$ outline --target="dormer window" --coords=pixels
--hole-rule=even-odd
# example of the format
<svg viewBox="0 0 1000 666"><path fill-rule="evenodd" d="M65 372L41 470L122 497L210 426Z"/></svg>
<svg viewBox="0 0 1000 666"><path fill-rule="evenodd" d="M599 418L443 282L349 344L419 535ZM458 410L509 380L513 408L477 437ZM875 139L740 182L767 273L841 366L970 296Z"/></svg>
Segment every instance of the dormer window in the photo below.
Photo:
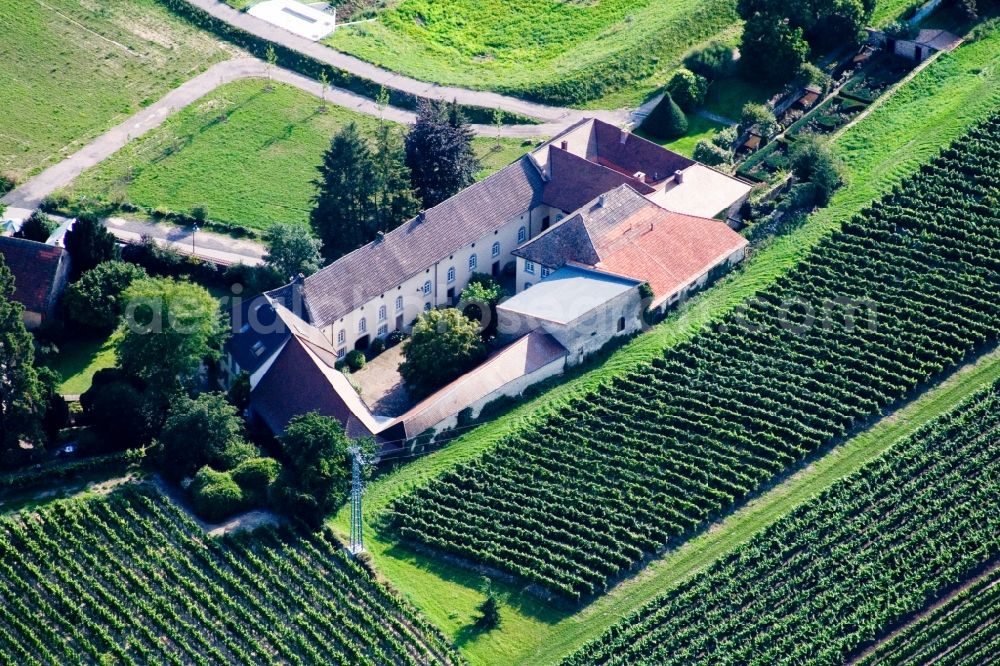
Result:
<svg viewBox="0 0 1000 666"><path fill-rule="evenodd" d="M255 356L260 357L264 350L264 343L258 339L251 347L251 351Z"/></svg>

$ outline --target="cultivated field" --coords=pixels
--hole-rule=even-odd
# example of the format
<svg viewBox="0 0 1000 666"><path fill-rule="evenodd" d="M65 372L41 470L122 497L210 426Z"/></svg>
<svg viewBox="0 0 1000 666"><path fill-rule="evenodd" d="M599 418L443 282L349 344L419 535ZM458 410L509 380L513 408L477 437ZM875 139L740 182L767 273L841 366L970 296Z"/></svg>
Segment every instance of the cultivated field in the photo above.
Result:
<svg viewBox="0 0 1000 666"><path fill-rule="evenodd" d="M23 178L67 156L104 131L219 60L223 60L232 49L178 19L153 0L20 0L0 3L0 117L5 118L0 129L0 172Z"/></svg>
<svg viewBox="0 0 1000 666"><path fill-rule="evenodd" d="M213 221L260 231L275 222L306 223L315 189L312 183L317 174L315 169L335 132L353 121L363 133L374 137L379 119L329 104L326 112L319 112L320 100L286 84L272 83L273 90L264 91L265 81L249 79L224 85L138 140L134 141L100 165L82 174L67 194L73 200L89 199L110 202L127 202L150 209L189 212L194 206L204 206ZM474 144L485 165L484 174L502 167L530 148L520 140L502 139L500 152L493 150L497 140L479 137Z"/></svg>
<svg viewBox="0 0 1000 666"><path fill-rule="evenodd" d="M1000 433L1000 395L994 387L889 451L886 455L803 506L697 576L622 621L600 638L564 661L565 666L638 663L683 664L695 662L725 665L764 664L838 665L884 633L887 628L925 607L945 590L1000 555L1000 514L993 509L1000 498L1000 464L995 451ZM967 644L968 651L936 663L984 664L998 656L987 649L996 636L993 630ZM970 600L971 618L959 610L939 620L970 620L986 607Z"/></svg>
<svg viewBox="0 0 1000 666"><path fill-rule="evenodd" d="M293 530L266 528L253 534L218 540L207 537L177 506L150 490L128 489L106 498L56 503L36 513L17 514L0 522L0 587L4 601L0 606L0 653L8 663L29 664L79 663L282 663L391 664L456 663L460 661L443 640L402 601L388 593L324 531L308 537Z"/></svg>
<svg viewBox="0 0 1000 666"><path fill-rule="evenodd" d="M988 574L975 581L959 594L907 626L856 663L860 666L920 666L929 662L946 666L957 664L975 664L982 666L1000 663L1000 567L994 567Z"/></svg>
<svg viewBox="0 0 1000 666"><path fill-rule="evenodd" d="M664 350L682 343L759 291L784 275L845 220L894 187L955 138L1000 106L1000 73L991 66L1000 43L1000 33L988 29L981 38L934 62L830 145L845 165L847 185L837 192L831 205L814 213L802 227L761 247L745 266L716 287L694 299L670 319L613 354L576 374L482 427L461 434L443 450L411 464L372 485L366 494L372 526L387 505L465 461L475 460L507 438L524 432L580 397L618 376L661 356ZM450 636L463 640L463 653L474 663L553 663L606 629L614 618L627 614L677 580L704 565L794 506L794 496L804 500L815 492L809 482L789 497L782 486L767 518L727 519L726 528L699 537L646 568L643 574L578 611L559 611L524 592L522 585L498 585L510 595L500 631L470 636L464 628L481 600L478 575L398 544L392 535L369 530L368 541L377 565L399 590L404 588L417 605ZM839 448L808 468L825 469L830 481L849 471ZM922 408L906 418L918 423L954 403L934 399L933 409ZM883 441L866 439L858 451L878 450ZM347 530L346 511L336 517L338 529Z"/></svg>
<svg viewBox="0 0 1000 666"><path fill-rule="evenodd" d="M1000 118L993 118L955 144L918 175L847 224L783 279L715 327L635 372L617 378L518 437L505 442L479 460L452 471L398 503L391 513L403 538L416 540L512 572L574 599L596 594L643 560L725 512L787 468L796 465L918 388L997 336L995 289L1000 288L1000 216L990 204L1000 151Z"/></svg>

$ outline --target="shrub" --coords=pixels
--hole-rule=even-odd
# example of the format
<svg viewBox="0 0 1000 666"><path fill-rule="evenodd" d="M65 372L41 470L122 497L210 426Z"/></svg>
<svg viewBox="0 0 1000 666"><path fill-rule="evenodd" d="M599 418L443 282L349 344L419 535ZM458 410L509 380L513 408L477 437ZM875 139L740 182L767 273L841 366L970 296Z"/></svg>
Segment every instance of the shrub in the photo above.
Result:
<svg viewBox="0 0 1000 666"><path fill-rule="evenodd" d="M48 238L56 229L58 225L46 215L39 211L35 211L26 219L14 237L21 238L38 242L45 242Z"/></svg>
<svg viewBox="0 0 1000 666"><path fill-rule="evenodd" d="M730 155L728 151L721 148L710 141L703 139L698 141L692 155L694 159L704 164L711 166L717 166L726 163L729 159Z"/></svg>
<svg viewBox="0 0 1000 666"><path fill-rule="evenodd" d="M741 131L754 131L766 138L772 136L778 132L780 128L776 120L774 113L767 107L761 104L747 103L742 107L739 127Z"/></svg>
<svg viewBox="0 0 1000 666"><path fill-rule="evenodd" d="M734 62L734 55L733 48L726 44L716 41L694 51L684 58L684 65L687 69L708 79L713 80L725 75L730 71Z"/></svg>
<svg viewBox="0 0 1000 666"><path fill-rule="evenodd" d="M401 331L397 330L389 333L389 334L386 338L386 342L387 346L391 347L397 345L403 341L406 337L405 333Z"/></svg>
<svg viewBox="0 0 1000 666"><path fill-rule="evenodd" d="M683 111L691 112L702 105L708 88L708 82L704 77L684 68L680 68L674 74L666 86L666 91Z"/></svg>
<svg viewBox="0 0 1000 666"><path fill-rule="evenodd" d="M198 516L209 522L219 522L244 510L246 503L240 486L235 482L230 474L216 471L206 466L199 470L189 488L193 509Z"/></svg>
<svg viewBox="0 0 1000 666"><path fill-rule="evenodd" d="M667 92L641 125L641 129L650 135L660 140L672 140L684 135L688 129L688 123L684 113Z"/></svg>
<svg viewBox="0 0 1000 666"><path fill-rule="evenodd" d="M98 371L94 376L91 387L80 398L85 420L92 425L94 435L87 448L87 453L102 453L146 445L150 442L162 417L161 411L150 399L143 384L139 381L125 376L120 370L112 368Z"/></svg>
<svg viewBox="0 0 1000 666"><path fill-rule="evenodd" d="M230 475L233 480L242 490L246 504L260 506L266 502L271 486L278 478L282 470L281 464L275 458L261 457L247 459L231 471Z"/></svg>
<svg viewBox="0 0 1000 666"><path fill-rule="evenodd" d="M109 331L116 326L124 310L122 294L135 280L147 277L146 271L140 266L120 261L107 261L84 273L78 281L68 286L63 297L63 302L67 317L78 325L101 331Z"/></svg>
<svg viewBox="0 0 1000 666"><path fill-rule="evenodd" d="M386 348L386 341L382 338L377 338L372 341L370 348L370 352L372 356L376 356L384 352Z"/></svg>
<svg viewBox="0 0 1000 666"><path fill-rule="evenodd" d="M365 356L361 351L353 350L346 354L345 363L351 372L356 372L363 368L365 364Z"/></svg>

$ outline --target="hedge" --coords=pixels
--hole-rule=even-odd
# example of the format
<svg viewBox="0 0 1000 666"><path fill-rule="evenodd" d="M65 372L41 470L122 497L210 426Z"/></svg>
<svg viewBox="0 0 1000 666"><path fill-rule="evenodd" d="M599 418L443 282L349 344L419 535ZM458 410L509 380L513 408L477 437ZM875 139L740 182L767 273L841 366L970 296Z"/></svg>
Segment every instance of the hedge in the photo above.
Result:
<svg viewBox="0 0 1000 666"><path fill-rule="evenodd" d="M122 472L142 461L145 453L141 450L130 450L121 452L70 461L52 463L29 469L0 474L0 493L31 490L37 488L64 481L95 472L104 471L111 473Z"/></svg>

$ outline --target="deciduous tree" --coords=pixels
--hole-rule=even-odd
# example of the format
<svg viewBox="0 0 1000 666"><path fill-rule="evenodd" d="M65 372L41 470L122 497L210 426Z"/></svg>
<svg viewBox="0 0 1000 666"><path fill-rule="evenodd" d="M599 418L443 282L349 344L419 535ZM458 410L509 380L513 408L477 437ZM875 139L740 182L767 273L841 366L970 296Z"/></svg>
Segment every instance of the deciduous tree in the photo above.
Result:
<svg viewBox="0 0 1000 666"><path fill-rule="evenodd" d="M482 341L478 323L472 321L457 309L432 310L421 314L413 328L411 336L404 344L402 351L405 359L399 369L410 393L416 399L422 398L476 366L486 357L486 348Z"/></svg>
<svg viewBox="0 0 1000 666"><path fill-rule="evenodd" d="M14 289L14 277L0 256L0 365L3 369L0 379L0 444L2 451L0 462L8 464L19 462L24 450L22 443L41 448L43 441L39 418L45 407L43 389L33 365L34 359L33 339L26 329L23 320L23 306L11 299Z"/></svg>
<svg viewBox="0 0 1000 666"><path fill-rule="evenodd" d="M193 474L206 465L220 471L226 471L257 454L255 448L246 442L243 435L243 422L236 410L223 393L202 393L194 399L183 396L176 397L171 403L170 411L159 437L160 446L159 459L164 472L176 480Z"/></svg>
<svg viewBox="0 0 1000 666"><path fill-rule="evenodd" d="M350 488L351 470L351 459L348 452L352 443L337 420L314 412L310 412L292 418L279 438L285 460L284 469L276 485L275 491L277 503L282 509L317 528L326 515L346 499ZM374 452L374 441L360 439L357 444L369 455Z"/></svg>
<svg viewBox="0 0 1000 666"><path fill-rule="evenodd" d="M124 292L125 314L116 348L116 354L121 368L128 374L144 381L160 396L166 397L182 386L189 385L205 359L217 358L224 331L223 318L217 301L202 286L166 278L147 278L132 283Z"/></svg>
<svg viewBox="0 0 1000 666"><path fill-rule="evenodd" d="M308 228L292 224L274 224L265 231L264 239L269 249L264 257L265 262L287 281L300 274L308 276L317 271L323 265L320 251L322 243L311 234Z"/></svg>
<svg viewBox="0 0 1000 666"><path fill-rule="evenodd" d="M111 331L119 322L124 309L122 294L135 281L148 277L146 271L138 265L120 261L106 261L87 271L74 283L68 286L62 298L68 319L82 326L103 331Z"/></svg>

